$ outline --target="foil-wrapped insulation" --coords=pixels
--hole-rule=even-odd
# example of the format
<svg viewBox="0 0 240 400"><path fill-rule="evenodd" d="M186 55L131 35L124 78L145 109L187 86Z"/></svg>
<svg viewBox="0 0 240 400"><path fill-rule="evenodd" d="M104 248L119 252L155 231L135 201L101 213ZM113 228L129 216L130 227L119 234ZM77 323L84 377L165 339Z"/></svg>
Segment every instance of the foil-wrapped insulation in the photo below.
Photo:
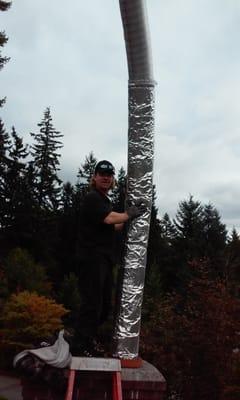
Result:
<svg viewBox="0 0 240 400"><path fill-rule="evenodd" d="M152 200L152 185L154 145L153 139L154 123L154 85L136 85L132 83L129 86L129 120L128 175L127 200L134 204L138 199L144 199L147 205L146 212L141 216L130 223L125 244L125 251L123 263L122 280L120 292L121 294L119 301L113 341L115 349L114 355L120 358L131 359L138 357L141 314L141 309L143 296L145 273L148 240Z"/></svg>
<svg viewBox="0 0 240 400"><path fill-rule="evenodd" d="M122 280L119 300L113 339L114 347L114 355L120 358L131 359L138 357L141 313L144 285L147 250L152 200L153 151L154 143L153 137L154 125L154 86L150 46L146 13L145 0L120 0L120 7L127 53L129 77L129 117L128 140L128 177L127 200L134 204L138 199L143 199L147 205L145 214L134 220L129 224L125 247L124 258L122 268Z"/></svg>

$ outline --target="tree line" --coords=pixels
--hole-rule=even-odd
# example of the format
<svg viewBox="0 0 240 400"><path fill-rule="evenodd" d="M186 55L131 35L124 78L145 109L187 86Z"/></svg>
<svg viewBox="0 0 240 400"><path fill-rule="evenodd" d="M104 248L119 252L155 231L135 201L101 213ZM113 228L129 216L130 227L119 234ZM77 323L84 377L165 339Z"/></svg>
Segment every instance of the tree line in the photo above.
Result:
<svg viewBox="0 0 240 400"><path fill-rule="evenodd" d="M48 265L51 278L57 285L65 273L72 272L77 267L78 257L78 233L81 228L80 213L81 202L84 196L89 189L89 183L97 161L92 151L83 161L79 168L75 185L70 182L63 183L59 177L60 165L60 150L63 146L61 139L63 135L54 128L50 108L46 108L42 119L38 126L38 132L31 132L32 145L25 144L13 126L9 135L0 119L0 236L1 244L0 255L2 259L14 248L18 247L26 249L38 260ZM156 194L154 186L147 263L147 277L157 274L162 290L166 292L173 289L181 289L190 276L187 270L186 265L193 260L207 259L212 277L226 279L236 292L235 278L238 274L236 263L230 261L233 255L229 254L234 242L238 243L239 237L237 232L234 228L231 233L227 232L226 226L221 220L218 210L211 204L202 204L191 196L180 202L175 218L171 219L167 213L159 218L156 203ZM115 211L123 211L124 207L127 175L122 167L116 179L117 184L111 195ZM124 234L119 234L117 239L118 263L120 263L123 249Z"/></svg>

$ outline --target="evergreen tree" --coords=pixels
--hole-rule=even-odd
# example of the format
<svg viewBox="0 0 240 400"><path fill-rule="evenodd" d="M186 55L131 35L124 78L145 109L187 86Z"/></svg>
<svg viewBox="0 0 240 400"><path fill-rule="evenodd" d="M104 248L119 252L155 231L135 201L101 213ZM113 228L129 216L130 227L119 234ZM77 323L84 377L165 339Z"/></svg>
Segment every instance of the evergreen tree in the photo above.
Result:
<svg viewBox="0 0 240 400"><path fill-rule="evenodd" d="M58 302L62 304L70 311L64 319L64 325L76 328L78 325L79 313L81 301L81 295L80 297L78 278L73 272L68 273L64 278L60 286L58 297Z"/></svg>
<svg viewBox="0 0 240 400"><path fill-rule="evenodd" d="M57 151L63 146L59 139L63 136L60 132L56 131L53 126L50 108L47 108L45 112L42 120L38 125L40 129L40 133L31 133L31 136L35 139L35 143L32 147L31 155L33 156L34 166L37 176L35 186L36 184L36 197L38 205L45 210L55 210L58 208L61 189L60 185L61 181L57 174L59 170L59 159L60 155Z"/></svg>
<svg viewBox="0 0 240 400"><path fill-rule="evenodd" d="M235 297L240 298L240 236L234 227L232 231L225 250L225 264L226 262L225 271L225 277L227 285L230 290Z"/></svg>
<svg viewBox="0 0 240 400"><path fill-rule="evenodd" d="M121 167L118 174L116 182L116 185L113 190L113 194L112 199L114 207L115 212L124 212L125 208L126 187L127 179L126 173L123 167Z"/></svg>
<svg viewBox="0 0 240 400"><path fill-rule="evenodd" d="M4 125L1 119L0 120L0 229L1 229L5 228L5 224L7 201L5 194L6 184L6 178L7 172L9 165L9 151L11 146L11 142L9 136L4 127Z"/></svg>
<svg viewBox="0 0 240 400"><path fill-rule="evenodd" d="M205 239L205 247L206 255L210 257L215 256L218 251L222 251L225 247L227 236L227 232L225 224L221 223L221 218L217 209L211 204L204 205L203 214L204 233Z"/></svg>
<svg viewBox="0 0 240 400"><path fill-rule="evenodd" d="M81 206L83 199L86 194L90 189L91 179L94 174L95 168L97 163L97 159L95 157L93 152L91 151L88 156L85 157L85 161L81 165L78 171L77 178L77 183L75 186L73 193L73 212L75 220L76 231L79 232L81 228L81 220L80 222L81 214ZM77 251L78 254L78 250Z"/></svg>
<svg viewBox="0 0 240 400"><path fill-rule="evenodd" d="M88 156L86 156L85 161L81 166L79 169L77 177L78 179L78 183L79 185L88 186L90 183L91 177L93 176L97 162L97 160L94 155L93 152L90 152Z"/></svg>
<svg viewBox="0 0 240 400"><path fill-rule="evenodd" d="M155 264L159 264L160 260L159 253L161 245L162 233L160 222L157 215L158 214L158 210L156 206L156 193L155 184L153 187L152 203L151 214L148 245L147 260L147 269L151 267L151 266Z"/></svg>
<svg viewBox="0 0 240 400"><path fill-rule="evenodd" d="M0 47L3 47L6 43L8 40L8 39L4 31L0 31ZM10 7L11 3L11 2L0 0L0 11L5 11ZM8 62L9 60L9 58L7 57L3 57L1 54L1 50L0 53L0 70L3 68L4 64ZM6 100L6 98L2 98L4 99L0 99L0 107L2 107Z"/></svg>
<svg viewBox="0 0 240 400"><path fill-rule="evenodd" d="M27 146L23 144L23 139L19 137L14 127L12 127L11 136L11 142L8 135L6 135L5 139L5 155L4 174L2 174L1 185L1 212L0 210L2 233L2 240L4 240L2 247L5 253L15 246L22 246L30 249L35 232L33 222L34 217L33 213L35 212L34 208L33 189L34 191L33 179L29 177L31 176L32 163L27 164L25 160L28 155Z"/></svg>
<svg viewBox="0 0 240 400"><path fill-rule="evenodd" d="M230 232L230 237L228 242L230 243L234 243L238 241L239 239L240 241L240 237L239 234L236 229L237 228L233 227L231 233Z"/></svg>
<svg viewBox="0 0 240 400"><path fill-rule="evenodd" d="M63 186L62 196L62 200L61 201L64 213L67 215L71 214L72 208L73 208L73 204L74 188L70 182L66 182Z"/></svg>
<svg viewBox="0 0 240 400"><path fill-rule="evenodd" d="M8 10L9 6L10 8L11 3L10 1L0 0L0 11L4 11Z"/></svg>
<svg viewBox="0 0 240 400"><path fill-rule="evenodd" d="M113 206L113 210L117 212L124 212L125 208L126 187L127 179L126 173L123 167L121 167L118 173L118 174L115 187L113 189L111 198ZM124 244L126 237L127 231L127 227L125 223L122 230L119 230L115 232L115 253L117 265L122 263L122 261L124 253Z"/></svg>
<svg viewBox="0 0 240 400"><path fill-rule="evenodd" d="M24 206L24 178L26 165L25 165L24 161L28 154L27 150L27 146L23 144L23 139L19 137L14 127L12 127L11 137L13 142L9 151L9 158L8 167L6 172L5 189L5 197L7 202L6 219L6 226L12 228L16 236L21 230L21 224L23 223L22 214L22 210Z"/></svg>
<svg viewBox="0 0 240 400"><path fill-rule="evenodd" d="M37 231L38 221L40 217L39 212L39 208L36 202L35 195L35 185L36 175L34 169L33 161L30 161L25 165L24 174L22 177L22 186L23 200L21 208L21 214L19 215L18 226L18 239L19 237L18 245L30 250L32 252L34 247L33 243L37 240L36 235Z"/></svg>
<svg viewBox="0 0 240 400"><path fill-rule="evenodd" d="M203 215L203 208L200 202L194 200L191 194L188 199L180 202L175 219L173 219L173 234L170 240L170 246L171 252L170 257L168 260L166 271L166 283L165 285L167 289L174 289L181 292L182 294L186 291L186 286L191 278L193 273L189 266L192 261L201 258L202 256L204 238Z"/></svg>
<svg viewBox="0 0 240 400"><path fill-rule="evenodd" d="M168 214L169 213L165 213L161 219L160 221L161 229L162 234L166 241L170 244L175 236L176 236L176 231L175 227Z"/></svg>
<svg viewBox="0 0 240 400"><path fill-rule="evenodd" d="M160 224L160 220L158 218L158 210L156 206L156 190L154 184L153 188L152 199L151 217L150 221L149 234L147 254L146 275L146 293L152 295L158 293L161 289L161 283L160 281L161 277L163 256L165 244L162 238L162 233Z"/></svg>
<svg viewBox="0 0 240 400"><path fill-rule="evenodd" d="M79 168L77 176L77 184L75 185L73 199L73 207L75 211L75 215L79 221L80 214L80 210L82 201L85 195L90 189L90 187L91 179L94 174L95 169L97 162L97 160L94 155L91 151L88 156L85 157L85 161L81 165Z"/></svg>
<svg viewBox="0 0 240 400"><path fill-rule="evenodd" d="M203 209L204 238L203 247L203 255L209 259L209 264L211 265L212 271L216 276L223 277L224 271L224 263L223 255L226 243L227 235L226 225L221 222L221 218L217 209L210 204L206 204Z"/></svg>
<svg viewBox="0 0 240 400"><path fill-rule="evenodd" d="M10 135L6 132L3 121L2 121L0 117L0 178L3 178L5 172L8 165L8 153L10 149L11 143L9 136Z"/></svg>
<svg viewBox="0 0 240 400"><path fill-rule="evenodd" d="M173 239L175 236L175 228L168 214L164 214L163 218L159 219L157 217L157 210L155 206L155 199L154 197L153 205L153 209L151 218L148 249L147 268L147 275L146 290L147 294L155 295L163 294L175 289L181 285L181 281L182 279L179 267L179 261L176 256L176 252L172 244Z"/></svg>
<svg viewBox="0 0 240 400"><path fill-rule="evenodd" d="M179 203L179 208L176 214L176 218L174 220L174 226L176 233L173 243L177 252L180 254L185 261L189 261L202 256L203 240L204 227L203 214L203 208L199 201L194 201L192 194L189 199L183 201Z"/></svg>
<svg viewBox="0 0 240 400"><path fill-rule="evenodd" d="M74 272L76 264L76 244L78 232L78 220L79 206L76 201L76 195L75 188L70 182L66 182L63 186L61 201L61 206L59 220L59 238L56 255L60 266L59 271L60 269L59 280L63 277L64 274L69 274L70 271Z"/></svg>
<svg viewBox="0 0 240 400"><path fill-rule="evenodd" d="M36 207L35 191L36 183L36 174L33 161L29 161L26 165L26 168L24 178L24 183L25 191L24 189L25 197L25 205L27 206L28 212Z"/></svg>
<svg viewBox="0 0 240 400"><path fill-rule="evenodd" d="M195 262L204 258L208 260L209 271L213 277L223 277L224 271L224 261L223 256L226 240L226 227L221 221L218 211L210 204L203 206L190 195L189 199L180 202L174 223L175 233L171 242L175 261L176 270L182 283L187 281L191 274L191 269L187 268L187 264L190 263Z"/></svg>

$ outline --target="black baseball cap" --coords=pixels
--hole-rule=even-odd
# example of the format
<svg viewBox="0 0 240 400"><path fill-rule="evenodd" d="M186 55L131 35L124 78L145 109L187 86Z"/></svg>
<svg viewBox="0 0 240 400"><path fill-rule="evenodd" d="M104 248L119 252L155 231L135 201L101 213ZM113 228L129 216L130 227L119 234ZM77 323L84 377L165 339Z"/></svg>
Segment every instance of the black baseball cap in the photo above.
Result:
<svg viewBox="0 0 240 400"><path fill-rule="evenodd" d="M114 175L115 174L115 170L113 166L110 162L106 160L103 160L98 162L95 168L95 174L98 173L106 173L110 175Z"/></svg>

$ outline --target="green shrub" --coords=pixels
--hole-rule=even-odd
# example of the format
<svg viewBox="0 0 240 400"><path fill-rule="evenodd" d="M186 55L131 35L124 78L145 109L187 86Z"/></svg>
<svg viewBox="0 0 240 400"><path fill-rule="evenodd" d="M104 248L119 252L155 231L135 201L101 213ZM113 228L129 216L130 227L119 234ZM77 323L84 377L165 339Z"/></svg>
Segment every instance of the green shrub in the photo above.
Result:
<svg viewBox="0 0 240 400"><path fill-rule="evenodd" d="M32 257L27 250L20 248L14 248L10 253L6 259L4 267L6 277L10 293L22 291L26 290L32 292L34 291L40 294L45 295L49 294L51 285L49 284L44 267L41 265L36 263Z"/></svg>

